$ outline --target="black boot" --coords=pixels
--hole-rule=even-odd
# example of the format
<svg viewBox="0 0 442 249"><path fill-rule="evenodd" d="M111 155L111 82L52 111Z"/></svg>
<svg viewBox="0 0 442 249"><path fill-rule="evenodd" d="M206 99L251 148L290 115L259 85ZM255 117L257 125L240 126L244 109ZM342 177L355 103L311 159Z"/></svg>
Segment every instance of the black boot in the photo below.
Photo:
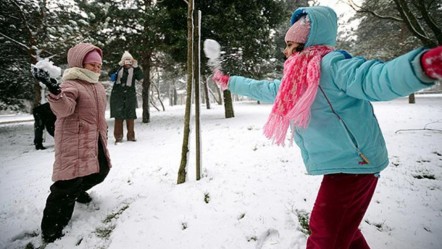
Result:
<svg viewBox="0 0 442 249"><path fill-rule="evenodd" d="M88 193L84 191L82 192L81 192L79 196L76 198L76 202L84 204L90 203L92 200L92 199Z"/></svg>
<svg viewBox="0 0 442 249"><path fill-rule="evenodd" d="M58 231L57 232L51 233L47 233L47 232L42 234L42 238L43 242L47 244L51 243L60 238L64 236L64 234L62 232Z"/></svg>
<svg viewBox="0 0 442 249"><path fill-rule="evenodd" d="M36 151L37 150L44 150L47 148L45 147L41 144L35 144Z"/></svg>

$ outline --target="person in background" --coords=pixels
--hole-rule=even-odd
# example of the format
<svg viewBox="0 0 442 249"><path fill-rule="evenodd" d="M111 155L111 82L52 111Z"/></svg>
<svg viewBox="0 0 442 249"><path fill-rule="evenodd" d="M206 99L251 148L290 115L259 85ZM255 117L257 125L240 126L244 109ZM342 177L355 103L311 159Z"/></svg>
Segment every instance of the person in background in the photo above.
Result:
<svg viewBox="0 0 442 249"><path fill-rule="evenodd" d="M47 149L43 146L43 133L45 129L54 138L54 133L56 117L50 108L49 104L46 100L46 86L40 82L42 90L42 97L41 104L33 108L32 112L34 119L34 143L36 150L43 150Z"/></svg>
<svg viewBox="0 0 442 249"><path fill-rule="evenodd" d="M107 145L107 125L105 117L106 103L106 95L104 87L99 81L102 63L102 50L89 43L80 43L68 50L67 59L69 68L65 70L62 78L63 82L60 86L57 81L49 76L48 72L43 69L35 68L33 72L34 77L46 85L49 91L48 100L51 108L57 117L55 125L55 159L52 177L53 183L50 188L50 193L46 201L41 226L42 238L45 243L50 243L63 236L62 230L70 221L76 202L83 203L88 203L93 200L86 191L103 181L106 177L111 167L111 163Z"/></svg>
<svg viewBox="0 0 442 249"><path fill-rule="evenodd" d="M109 72L109 76L115 75L115 82L111 91L110 104L110 114L111 118L115 118L114 131L115 143L122 142L123 136L123 121L126 120L127 132L127 141L136 141L134 127L134 121L137 117L136 112L137 104L136 85L136 81L142 81L144 76L142 71L137 62L128 51L125 51L119 63L119 67L114 69Z"/></svg>
<svg viewBox="0 0 442 249"><path fill-rule="evenodd" d="M287 58L284 67L282 80L256 80L239 76L229 76L216 69L212 78L222 89L228 89L233 93L247 96L266 102L273 102L273 108L264 127L264 134L276 144L284 145L287 133L290 129L290 143L293 139L300 149L308 175L324 175L309 220L310 235L305 246L309 249L366 249L370 248L359 228L373 195L381 172L389 164L387 150L383 136L370 101L385 101L405 96L424 88L432 86L436 80L442 79L442 45L432 49L419 48L386 62L375 60L367 60L362 57L352 57L349 53L335 49L337 33L337 15L331 8L321 6L303 7L295 10L291 18L291 25L285 36L286 47L284 53Z"/></svg>

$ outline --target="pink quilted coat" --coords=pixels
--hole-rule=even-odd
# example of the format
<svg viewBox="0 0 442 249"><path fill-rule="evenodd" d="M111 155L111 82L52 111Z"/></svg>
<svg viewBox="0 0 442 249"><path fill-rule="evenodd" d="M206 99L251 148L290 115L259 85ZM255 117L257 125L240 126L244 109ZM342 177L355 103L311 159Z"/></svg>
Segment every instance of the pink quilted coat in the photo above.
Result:
<svg viewBox="0 0 442 249"><path fill-rule="evenodd" d="M110 157L107 147L107 125L105 117L105 112L107 100L105 90L102 84L98 82L92 82L77 79L73 80L66 80L61 85L62 92L56 96L51 94L48 99L52 110L56 114L57 118L55 125L55 159L52 178L53 181L66 180L88 175L99 172L98 151L98 141L100 138L108 162L108 166L111 167ZM82 62L85 56L88 52L97 49L101 55L102 51L99 48L87 43L82 43L68 50L68 63L70 68L76 67L83 68Z"/></svg>

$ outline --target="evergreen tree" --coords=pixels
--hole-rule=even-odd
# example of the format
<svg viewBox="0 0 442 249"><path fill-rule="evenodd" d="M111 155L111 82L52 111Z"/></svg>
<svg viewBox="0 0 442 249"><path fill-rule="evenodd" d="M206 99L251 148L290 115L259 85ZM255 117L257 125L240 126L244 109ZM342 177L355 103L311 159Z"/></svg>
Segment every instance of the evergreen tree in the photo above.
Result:
<svg viewBox="0 0 442 249"><path fill-rule="evenodd" d="M221 44L224 54L223 69L226 73L248 75L252 77L261 77L266 73L261 70L260 66L263 62L268 61L273 57L275 49L273 34L274 29L283 21L287 21L291 12L284 8L283 2L268 0L263 1L255 0L233 0L221 1L211 0L207 1L197 0L195 3L196 9L201 10L202 14L201 35L201 40L209 39L213 39L217 41ZM165 38L164 43L168 52L173 55L177 62L184 63L186 54L185 48L187 43L186 30L186 4L184 1L164 0L157 4L168 11L168 17L164 22ZM205 65L206 58L202 58L202 65ZM206 66L205 70L206 74L208 69Z"/></svg>
<svg viewBox="0 0 442 249"><path fill-rule="evenodd" d="M142 122L146 123L150 122L149 101L150 99L149 94L151 82L151 72L153 69L157 48L161 42L161 34L157 28L162 20L162 12L156 6L152 0L118 1L110 1L100 0L89 2L80 0L76 0L79 7L83 12L94 17L89 19L90 28L86 29L88 37L94 40L96 44L101 45L104 51L105 64L104 68L108 70L119 62L121 57L125 50L129 51L139 62L145 75L141 91L143 102L143 113Z"/></svg>
<svg viewBox="0 0 442 249"><path fill-rule="evenodd" d="M1 66L0 73L2 76L0 79L0 109L5 109L10 108L23 110L27 103L31 102L31 107L38 105L41 98L40 87L38 83L31 75L31 64L35 64L40 58L49 58L57 65L61 65L66 63L66 50L80 39L78 23L72 20L81 20L82 17L75 12L72 4L59 2L51 5L45 0L7 0L1 2L0 23L2 30L0 33L0 50L3 56L0 59Z"/></svg>

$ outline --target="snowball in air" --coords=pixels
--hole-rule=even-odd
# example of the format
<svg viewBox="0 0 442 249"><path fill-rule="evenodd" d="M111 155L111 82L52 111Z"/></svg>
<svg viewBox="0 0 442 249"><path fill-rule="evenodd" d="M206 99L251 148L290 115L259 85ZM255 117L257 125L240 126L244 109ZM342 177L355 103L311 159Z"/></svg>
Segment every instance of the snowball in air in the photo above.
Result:
<svg viewBox="0 0 442 249"><path fill-rule="evenodd" d="M214 60L220 57L220 45L217 41L210 39L206 39L204 42L204 52L207 58Z"/></svg>

